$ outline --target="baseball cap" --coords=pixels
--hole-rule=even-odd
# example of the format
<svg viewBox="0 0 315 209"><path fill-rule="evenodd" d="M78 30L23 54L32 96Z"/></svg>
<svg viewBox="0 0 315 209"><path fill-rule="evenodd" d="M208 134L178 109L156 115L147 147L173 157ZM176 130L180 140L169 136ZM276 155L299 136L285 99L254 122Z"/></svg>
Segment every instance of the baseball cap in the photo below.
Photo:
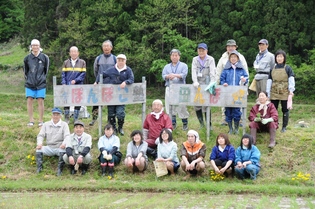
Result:
<svg viewBox="0 0 315 209"><path fill-rule="evenodd" d="M81 121L78 120L74 122L74 127L78 125L82 125L80 126L84 127L84 123Z"/></svg>
<svg viewBox="0 0 315 209"><path fill-rule="evenodd" d="M229 39L226 44L226 46L237 46L236 41L232 39Z"/></svg>
<svg viewBox="0 0 315 209"><path fill-rule="evenodd" d="M261 39L258 44L264 44L268 45L268 40L264 39Z"/></svg>
<svg viewBox="0 0 315 209"><path fill-rule="evenodd" d="M55 107L52 109L52 113L57 113L62 114L62 110L57 107Z"/></svg>
<svg viewBox="0 0 315 209"><path fill-rule="evenodd" d="M118 60L119 58L127 60L126 56L123 54L119 54L117 57Z"/></svg>
<svg viewBox="0 0 315 209"><path fill-rule="evenodd" d="M198 49L201 48L207 50L208 50L207 44L203 43L199 43L201 44L198 44Z"/></svg>

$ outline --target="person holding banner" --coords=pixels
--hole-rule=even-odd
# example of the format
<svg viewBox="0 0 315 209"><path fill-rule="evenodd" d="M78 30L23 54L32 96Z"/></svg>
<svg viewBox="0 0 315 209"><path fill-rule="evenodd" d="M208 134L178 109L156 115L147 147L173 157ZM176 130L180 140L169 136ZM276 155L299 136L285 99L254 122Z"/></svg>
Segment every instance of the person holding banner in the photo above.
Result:
<svg viewBox="0 0 315 209"><path fill-rule="evenodd" d="M62 71L62 84L65 85L76 85L83 84L86 74L86 62L82 59L79 58L79 51L77 47L76 46L72 46L69 51L70 57L70 58L65 61L64 60ZM70 107L64 107L65 121L65 122L69 123L70 117ZM78 120L81 106L75 106L74 109L74 121Z"/></svg>
<svg viewBox="0 0 315 209"><path fill-rule="evenodd" d="M180 51L177 49L172 49L170 53L170 58L172 62L166 65L164 68L162 72L162 76L165 81L165 87L166 85L165 94L165 101L166 113L169 114L169 101L170 97L169 92L169 88L170 84L186 84L186 78L188 71L188 67L186 63L180 62ZM176 127L176 112L178 115L180 119L181 117L183 125L183 130L186 131L188 130L188 120L189 114L187 110L186 106L180 105L178 106L173 108L172 115L172 121L173 129L177 128Z"/></svg>
<svg viewBox="0 0 315 209"><path fill-rule="evenodd" d="M192 176L190 175L201 175L205 169L205 164L204 159L206 155L206 145L202 142L201 142L199 138L199 134L194 130L189 130L187 134L187 141L186 141L182 144L181 153L181 159L182 157L181 164L180 162L181 167L186 174L186 176L182 180L186 180Z"/></svg>
<svg viewBox="0 0 315 209"><path fill-rule="evenodd" d="M235 86L246 85L248 82L248 75L243 67L242 63L239 60L239 54L236 50L231 52L229 56L229 60L225 66L225 68L222 73L220 77L220 84L224 86ZM229 128L229 134L233 134L232 120L234 120L234 134L238 134L239 124L241 117L242 114L240 108L226 107L225 110L226 120L228 124Z"/></svg>
<svg viewBox="0 0 315 209"><path fill-rule="evenodd" d="M197 48L198 56L194 57L192 63L192 79L194 87L199 89L201 84L207 85L211 82L216 82L216 70L215 61L213 57L208 55L208 49L207 44L204 43L200 43ZM200 128L201 128L205 127L204 123L203 114L204 112L205 116L205 122L206 120L206 106L195 106L194 108L198 119L200 124ZM210 129L211 127L211 111L210 113Z"/></svg>

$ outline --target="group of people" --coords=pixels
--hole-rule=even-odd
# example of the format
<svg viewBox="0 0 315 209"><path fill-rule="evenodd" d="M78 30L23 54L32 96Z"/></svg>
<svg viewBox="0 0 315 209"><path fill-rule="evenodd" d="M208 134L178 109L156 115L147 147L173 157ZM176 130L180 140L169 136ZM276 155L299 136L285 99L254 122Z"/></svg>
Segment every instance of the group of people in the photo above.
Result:
<svg viewBox="0 0 315 209"><path fill-rule="evenodd" d="M171 62L164 67L162 74L166 88L165 92L166 114L161 100L154 100L152 104L152 112L147 115L143 125L143 132L137 130L132 132L131 136L132 140L128 145L125 163L129 170L135 170L144 171L147 166L148 155L157 160L165 162L170 174L174 174L180 166L187 174L187 179L192 174L201 174L205 168L204 160L206 148L199 138L199 134L193 130L188 130L188 120L189 114L185 106L172 107L169 111L169 85L174 84L185 84L188 71L188 65L180 61L181 52L177 49L172 49L170 53ZM264 38L258 42L259 51L254 62L254 67L256 74L254 79L256 92L258 97L257 102L251 110L249 118L250 135L244 135L235 155L235 159L231 158L232 147L226 151L226 147L230 147L228 138L224 135L219 135L217 139L217 147L219 155L225 150L230 156L226 161L211 159L211 164L215 171L220 172L233 169L237 175L244 174L245 169L254 180L256 178L250 170L254 166L259 167L259 150L255 147L257 131L270 131L270 142L269 147L274 147L276 143L275 134L278 127L278 106L281 100L283 119L281 132L285 132L289 118L289 111L292 107L292 98L294 94L295 86L294 74L292 68L286 64L286 53L280 50L274 55L268 51L268 41ZM49 67L49 58L41 51L40 42L35 38L31 42L31 53L25 57L24 63L25 88L29 121L28 126L34 126L33 107L33 100L38 99L39 118L38 125L41 129L38 135L36 151L37 173L41 172L43 168L43 155L51 156L55 155L59 156L58 170L57 175L61 175L64 165L69 163L71 172L74 175L80 167L84 175L92 159L90 153L92 142L91 136L84 132L84 124L79 119L80 106L74 107L74 133L70 134L68 125L70 120L70 107L64 107L65 121L61 120L62 111L58 108L53 108L51 121L43 123L44 101L46 94L46 79ZM205 84L216 83L226 86L248 85L249 81L249 74L245 57L238 52L235 40L227 40L226 49L216 67L214 58L208 54L208 46L204 43L198 44L197 50L198 56L193 58L191 71L193 86L197 88ZM125 116L125 105L109 105L108 110L108 123L104 129L104 135L99 139L98 146L100 153L99 158L102 176L108 172L113 177L114 168L121 160L122 154L119 150L120 143L117 134L124 135L123 127ZM126 65L127 55L121 54L116 56L111 53L113 45L109 39L102 43L103 54L96 57L94 64L95 86L102 80L104 84L119 84L122 89L135 82L132 69ZM69 85L83 84L86 76L86 62L79 58L79 50L76 46L72 46L69 51L70 58L65 61L62 68L62 85ZM242 114L240 108L224 107L222 111L225 116L224 120L228 125L230 134L234 133L238 134ZM181 155L181 163L177 156L177 145L172 139L172 130L176 128L176 114L182 119L183 130L187 131L187 141L182 144ZM204 127L204 115L206 107L194 107L201 128ZM98 115L98 106L92 110L93 117L89 125L94 125ZM249 155L253 150L258 153L252 160ZM247 156L238 162L238 153ZM43 139L47 138L47 146L43 146ZM220 145L221 141L226 142L224 147ZM260 171L257 167L256 174ZM170 119L169 115L170 111L172 115Z"/></svg>

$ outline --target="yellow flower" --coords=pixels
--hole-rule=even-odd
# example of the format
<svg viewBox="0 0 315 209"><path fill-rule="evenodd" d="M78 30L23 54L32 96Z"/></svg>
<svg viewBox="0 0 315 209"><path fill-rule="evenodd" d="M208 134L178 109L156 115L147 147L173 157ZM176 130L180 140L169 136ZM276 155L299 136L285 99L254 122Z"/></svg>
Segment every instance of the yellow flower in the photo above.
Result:
<svg viewBox="0 0 315 209"><path fill-rule="evenodd" d="M4 179L8 178L5 176L0 177L3 179Z"/></svg>
<svg viewBox="0 0 315 209"><path fill-rule="evenodd" d="M29 155L26 157L29 159L32 157Z"/></svg>
<svg viewBox="0 0 315 209"><path fill-rule="evenodd" d="M35 156L32 156L31 160L32 158L33 162L35 160Z"/></svg>

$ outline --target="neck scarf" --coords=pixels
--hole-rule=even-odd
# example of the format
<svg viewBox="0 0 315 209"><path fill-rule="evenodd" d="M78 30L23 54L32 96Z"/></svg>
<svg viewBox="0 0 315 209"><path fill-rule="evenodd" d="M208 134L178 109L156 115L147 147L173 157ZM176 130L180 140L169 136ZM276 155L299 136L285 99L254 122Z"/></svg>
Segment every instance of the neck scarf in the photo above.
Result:
<svg viewBox="0 0 315 209"><path fill-rule="evenodd" d="M259 109L259 111L263 109L263 115L262 116L264 117L266 115L268 107L267 105L271 102L270 101L266 101L266 103L265 104L261 104L258 100L257 103L259 106L258 111Z"/></svg>
<svg viewBox="0 0 315 209"><path fill-rule="evenodd" d="M160 112L156 113L155 112L151 112L151 115L154 115L157 120L159 119L164 109L163 107Z"/></svg>

